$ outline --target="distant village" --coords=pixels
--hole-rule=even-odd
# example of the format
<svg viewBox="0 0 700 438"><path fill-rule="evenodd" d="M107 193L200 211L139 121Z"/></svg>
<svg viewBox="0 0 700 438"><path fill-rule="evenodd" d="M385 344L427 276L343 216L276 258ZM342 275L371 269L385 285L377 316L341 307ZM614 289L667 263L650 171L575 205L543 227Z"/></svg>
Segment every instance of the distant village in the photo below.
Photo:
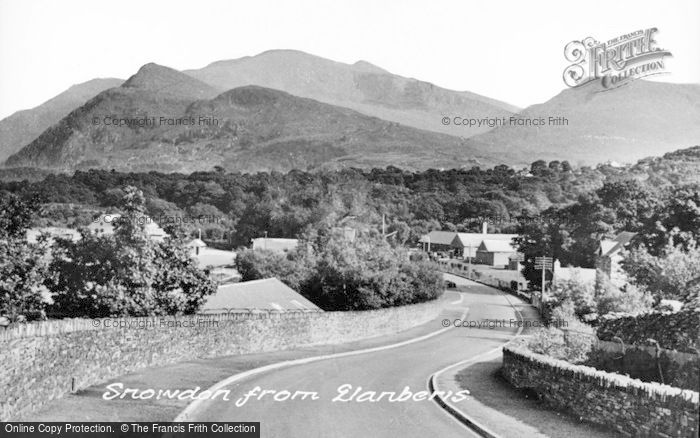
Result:
<svg viewBox="0 0 700 438"><path fill-rule="evenodd" d="M513 241L517 234L490 233L487 222L482 223L482 232L474 233L434 230L420 237L417 248L411 248L411 252L422 252L443 266L501 284L506 284L515 291L524 291L528 289L527 281L522 274L524 255L517 250ZM296 311L322 311L321 309L276 278L241 282L241 276L235 267L236 252L211 247L200 237L189 240L186 244L199 267L208 269L210 278L218 283L218 291L206 301L200 312L205 313L267 311L283 312ZM596 254L596 265L595 269L567 266L563 268L557 259L553 263L553 284L562 281L574 280L593 285L605 278L620 288L627 280L620 266L622 258L620 253L636 234L622 231L613 239L600 241ZM297 248L299 239L266 237L253 238L249 247L253 250L264 250L279 254L284 254ZM37 227L28 229L26 237L29 242L36 242L40 235L77 241L81 236L77 229L60 227ZM119 213L101 215L88 225L88 231L98 235L109 235L114 233L114 225L121 217ZM168 237L168 233L148 216L143 222L145 232L151 240L160 241ZM351 227L345 227L335 234L354 241L356 230Z"/></svg>

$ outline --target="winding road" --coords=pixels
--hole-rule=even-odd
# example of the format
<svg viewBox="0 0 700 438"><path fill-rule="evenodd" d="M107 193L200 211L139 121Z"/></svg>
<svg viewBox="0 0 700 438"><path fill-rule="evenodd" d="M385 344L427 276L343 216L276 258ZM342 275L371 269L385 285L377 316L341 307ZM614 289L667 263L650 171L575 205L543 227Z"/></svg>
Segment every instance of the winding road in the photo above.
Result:
<svg viewBox="0 0 700 438"><path fill-rule="evenodd" d="M298 438L319 437L461 437L478 436L461 424L431 400L388 401L391 394L386 394L377 401L371 401L383 392L393 392L397 398L406 386L412 394L426 390L429 377L440 369L496 348L511 339L518 329L507 324L503 327L454 327L456 319L458 325L481 322L485 320L517 320L517 314L502 291L445 273L447 279L467 288L465 292L448 292L450 298L440 319L433 321L435 331L441 330L444 320L448 320L452 328L441 333L413 343L403 343L397 347L317 361L283 368L246 378L224 388L231 391L228 401L219 399L202 401L188 413L190 421L261 421L262 437ZM349 391L341 399L346 400L360 387L360 391L352 401L333 401L346 387ZM368 391L375 392L364 396L365 401L358 395ZM255 391L252 396L245 398L248 391ZM261 396L263 390L271 391ZM281 391L289 391L293 397Z"/></svg>

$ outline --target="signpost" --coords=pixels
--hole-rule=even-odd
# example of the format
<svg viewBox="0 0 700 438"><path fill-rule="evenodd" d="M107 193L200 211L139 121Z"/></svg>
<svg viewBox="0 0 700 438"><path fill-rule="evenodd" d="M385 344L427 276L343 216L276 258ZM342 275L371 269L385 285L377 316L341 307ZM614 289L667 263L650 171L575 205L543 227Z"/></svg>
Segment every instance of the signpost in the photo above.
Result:
<svg viewBox="0 0 700 438"><path fill-rule="evenodd" d="M541 292L543 297L545 286L546 279L545 275L547 270L552 270L553 266L553 259L550 257L535 257L535 269L542 269L542 279Z"/></svg>

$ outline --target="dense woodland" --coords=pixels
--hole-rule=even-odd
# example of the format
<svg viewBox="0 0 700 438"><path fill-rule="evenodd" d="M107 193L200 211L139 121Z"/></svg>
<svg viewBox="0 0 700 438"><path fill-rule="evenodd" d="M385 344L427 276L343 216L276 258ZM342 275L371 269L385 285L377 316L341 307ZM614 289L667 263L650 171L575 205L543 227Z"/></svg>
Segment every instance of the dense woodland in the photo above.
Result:
<svg viewBox="0 0 700 438"><path fill-rule="evenodd" d="M271 274L279 277L327 310L343 310L375 308L423 301L439 295L439 279L428 265L410 263L402 247L415 244L421 235L433 229L477 231L486 219L492 231L519 233L517 244L526 257L524 274L536 288L540 277L533 272L532 258L546 253L565 265L593 267L594 253L600 239L624 231L637 232L625 268L642 291L637 301L647 303L650 292L656 299L673 298L687 303L696 301L700 291L700 146L624 167L612 165L575 169L565 162L534 161L529 169L516 170L507 167L437 170L414 173L391 167L385 169L245 174L224 172L222 168L191 174L133 173L93 170L67 175L47 175L42 181L0 182L0 239L3 243L3 313L19 315L25 303L35 310L34 317L44 312L37 286L42 285L54 294L54 314L110 315L192 312L215 287L193 266L183 246L187 238L201 233L210 245L240 249L259 236L302 238L302 250L283 258L241 251L237 266L247 280ZM24 230L31 226L66 226L80 229L84 238L77 243L59 241L51 246L24 243ZM110 238L90 236L85 227L99 214L119 212L135 219ZM166 244L145 243L143 232L128 225L147 214L175 237ZM339 226L356 228L359 238L353 243L332 237ZM133 289L135 271L140 272L137 299L125 303L117 292ZM392 238L386 241L381 236L382 227ZM201 218L200 222L180 221L184 218ZM590 312L590 303L579 310Z"/></svg>
<svg viewBox="0 0 700 438"><path fill-rule="evenodd" d="M606 165L574 169L566 162L535 161L530 168L517 171L508 167L436 170L414 173L395 168L365 170L353 169L323 172L258 173L254 174L226 173L221 169L190 174L126 173L99 170L79 171L72 175L49 175L40 181L0 182L0 194L13 193L26 200L36 198L43 204L42 213L32 221L35 226L62 226L77 227L88 224L97 214L116 211L126 186L134 186L142 190L146 198L146 212L152 217L176 221L180 218L204 218L198 223L184 225L193 236L200 228L206 240L231 247L247 246L252 238L267 235L271 237L296 237L309 226L335 225L344 218L351 217L350 226L376 228L380 226L384 214L389 232L398 230L397 237L401 242L414 243L420 235L432 229L479 230L481 219L489 219L493 231L514 231L519 218L536 218L552 207L570 206L569 215L576 216L575 202L599 202L594 198L585 199L606 184L629 179L655 199L668 198L674 189L698 181L700 165L700 146L622 168ZM601 202L615 203L616 192L608 189ZM608 222L614 229L629 225Z"/></svg>

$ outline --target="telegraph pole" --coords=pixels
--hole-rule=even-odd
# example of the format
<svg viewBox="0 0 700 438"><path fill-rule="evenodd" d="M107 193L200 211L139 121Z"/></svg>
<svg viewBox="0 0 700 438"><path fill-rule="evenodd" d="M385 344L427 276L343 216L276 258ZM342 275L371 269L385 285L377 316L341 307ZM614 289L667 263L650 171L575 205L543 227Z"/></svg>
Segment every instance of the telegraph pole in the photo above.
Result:
<svg viewBox="0 0 700 438"><path fill-rule="evenodd" d="M553 266L553 259L550 257L543 256L541 257L535 257L535 269L541 269L542 273L541 296L542 298L545 290L546 276L546 270L552 270Z"/></svg>
<svg viewBox="0 0 700 438"><path fill-rule="evenodd" d="M468 277L471 277L472 268L471 267L471 263L472 247L471 242L468 246L468 252L467 256L468 264Z"/></svg>

